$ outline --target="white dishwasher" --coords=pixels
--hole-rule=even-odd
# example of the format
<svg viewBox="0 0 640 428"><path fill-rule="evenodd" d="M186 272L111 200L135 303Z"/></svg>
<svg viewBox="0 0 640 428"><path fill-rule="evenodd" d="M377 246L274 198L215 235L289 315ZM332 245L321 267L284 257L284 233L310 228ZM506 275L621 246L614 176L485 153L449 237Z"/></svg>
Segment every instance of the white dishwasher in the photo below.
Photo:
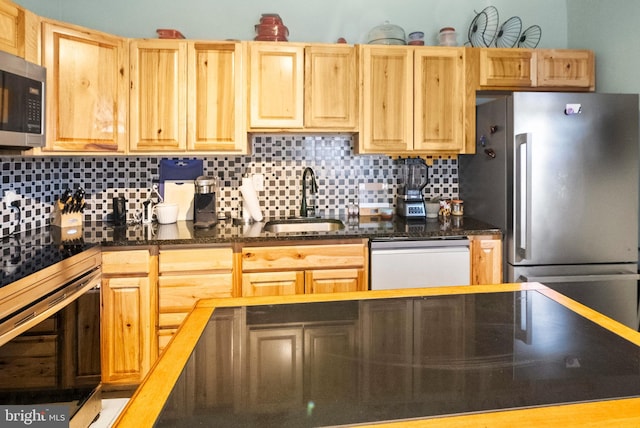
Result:
<svg viewBox="0 0 640 428"><path fill-rule="evenodd" d="M454 239L416 240L372 240L370 244L370 281L372 290L464 285L470 285L470 255L469 240L464 237Z"/></svg>

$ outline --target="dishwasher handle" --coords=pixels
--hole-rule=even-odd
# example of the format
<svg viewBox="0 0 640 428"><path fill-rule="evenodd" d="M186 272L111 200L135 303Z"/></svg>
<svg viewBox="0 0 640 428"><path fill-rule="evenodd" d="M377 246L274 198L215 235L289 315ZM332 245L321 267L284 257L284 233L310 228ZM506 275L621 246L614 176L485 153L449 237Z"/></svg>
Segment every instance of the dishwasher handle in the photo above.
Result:
<svg viewBox="0 0 640 428"><path fill-rule="evenodd" d="M470 240L466 238L456 238L454 239L443 239L421 240L375 240L371 241L371 251L382 250L414 249L427 249L461 247L470 247Z"/></svg>

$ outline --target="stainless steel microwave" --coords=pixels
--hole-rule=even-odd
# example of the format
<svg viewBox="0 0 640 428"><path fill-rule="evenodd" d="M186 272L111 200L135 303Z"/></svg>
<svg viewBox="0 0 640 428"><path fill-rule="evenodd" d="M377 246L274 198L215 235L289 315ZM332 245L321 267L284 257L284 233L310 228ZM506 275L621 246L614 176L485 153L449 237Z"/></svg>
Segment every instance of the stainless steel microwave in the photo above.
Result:
<svg viewBox="0 0 640 428"><path fill-rule="evenodd" d="M45 92L46 72L45 68L27 61L19 57L0 51L0 149L7 148L29 149L35 147L45 146Z"/></svg>

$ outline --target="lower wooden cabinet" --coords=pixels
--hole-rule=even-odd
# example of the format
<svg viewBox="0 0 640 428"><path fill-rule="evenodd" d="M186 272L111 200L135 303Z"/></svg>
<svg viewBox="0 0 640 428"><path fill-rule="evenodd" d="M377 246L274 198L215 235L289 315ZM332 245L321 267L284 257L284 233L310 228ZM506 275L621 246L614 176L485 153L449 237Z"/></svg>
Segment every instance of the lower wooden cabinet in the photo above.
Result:
<svg viewBox="0 0 640 428"><path fill-rule="evenodd" d="M351 240L347 242L338 244L293 245L254 247L244 247L241 254L242 272L242 297L257 296L272 296L292 294L355 291L363 291L368 289L368 248L365 240Z"/></svg>
<svg viewBox="0 0 640 428"><path fill-rule="evenodd" d="M471 244L470 248L471 256L471 285L494 284L499 284L503 282L502 274L503 270L502 263L502 252L503 244L500 236L479 236L469 236Z"/></svg>
<svg viewBox="0 0 640 428"><path fill-rule="evenodd" d="M226 298L234 296L233 277L233 251L231 247L219 247L203 246L197 247L182 245L183 246L160 247L158 259L158 327L157 331L159 352L162 352L197 301L206 298Z"/></svg>
<svg viewBox="0 0 640 428"><path fill-rule="evenodd" d="M101 313L101 335L102 379L104 384L139 384L157 357L157 341L155 333L157 298L156 294L157 256L153 254L149 248L141 249L115 248L102 252L102 269L103 277L101 291L102 306Z"/></svg>

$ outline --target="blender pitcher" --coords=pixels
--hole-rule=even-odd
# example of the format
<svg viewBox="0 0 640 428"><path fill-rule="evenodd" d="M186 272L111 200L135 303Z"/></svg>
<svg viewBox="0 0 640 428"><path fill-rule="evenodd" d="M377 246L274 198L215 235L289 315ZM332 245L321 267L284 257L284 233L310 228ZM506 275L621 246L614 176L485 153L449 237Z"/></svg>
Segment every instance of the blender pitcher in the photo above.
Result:
<svg viewBox="0 0 640 428"><path fill-rule="evenodd" d="M404 159L400 159L400 180L398 189L397 204L397 213L403 217L412 218L426 218L426 211L422 191L428 181L426 161L420 158L408 158Z"/></svg>

